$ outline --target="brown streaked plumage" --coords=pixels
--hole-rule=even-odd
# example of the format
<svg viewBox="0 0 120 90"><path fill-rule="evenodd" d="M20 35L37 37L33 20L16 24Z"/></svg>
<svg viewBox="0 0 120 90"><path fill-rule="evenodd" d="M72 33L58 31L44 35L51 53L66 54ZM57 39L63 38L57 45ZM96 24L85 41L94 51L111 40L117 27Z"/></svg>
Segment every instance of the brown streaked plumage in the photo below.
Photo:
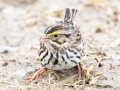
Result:
<svg viewBox="0 0 120 90"><path fill-rule="evenodd" d="M30 79L31 82L37 75L42 74L45 68L54 70L58 70L67 69L71 68L77 65L81 62L81 57L84 56L83 44L80 31L79 30L75 24L73 22L74 19L78 10L74 9L70 10L71 9L67 8L65 14L64 20L57 23L48 27L45 31L44 33L45 35L40 41L40 49L38 53L41 61L41 64L44 68L42 69L35 75L31 78ZM80 74L80 69L79 72Z"/></svg>

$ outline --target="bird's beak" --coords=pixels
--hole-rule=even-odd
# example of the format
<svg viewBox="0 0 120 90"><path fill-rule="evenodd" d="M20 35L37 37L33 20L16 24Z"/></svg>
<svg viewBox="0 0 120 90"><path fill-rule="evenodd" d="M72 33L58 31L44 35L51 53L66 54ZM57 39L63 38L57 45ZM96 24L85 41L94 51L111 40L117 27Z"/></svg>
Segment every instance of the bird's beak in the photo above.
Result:
<svg viewBox="0 0 120 90"><path fill-rule="evenodd" d="M48 42L49 40L49 38L45 37L44 37L40 39L40 42Z"/></svg>

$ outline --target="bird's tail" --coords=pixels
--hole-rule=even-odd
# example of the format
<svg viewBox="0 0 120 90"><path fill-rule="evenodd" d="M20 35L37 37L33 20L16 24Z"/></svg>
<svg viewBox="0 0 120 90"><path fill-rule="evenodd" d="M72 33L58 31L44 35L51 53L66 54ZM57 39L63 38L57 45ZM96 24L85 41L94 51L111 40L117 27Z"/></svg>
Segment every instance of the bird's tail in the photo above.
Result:
<svg viewBox="0 0 120 90"><path fill-rule="evenodd" d="M64 21L67 22L73 21L78 11L77 9L71 9L71 10L68 8L66 8L65 17L64 16Z"/></svg>

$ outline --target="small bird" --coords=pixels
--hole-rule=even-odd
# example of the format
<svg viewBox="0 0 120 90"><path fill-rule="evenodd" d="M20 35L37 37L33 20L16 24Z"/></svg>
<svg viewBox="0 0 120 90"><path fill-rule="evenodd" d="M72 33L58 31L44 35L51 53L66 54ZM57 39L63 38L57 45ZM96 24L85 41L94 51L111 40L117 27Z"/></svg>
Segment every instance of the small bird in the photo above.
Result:
<svg viewBox="0 0 120 90"><path fill-rule="evenodd" d="M84 48L82 39L80 31L76 25L73 22L74 19L78 10L74 9L72 9L66 8L64 19L64 20L57 23L48 27L44 32L45 36L40 39L40 48L38 53L41 63L41 64L43 67L39 70L30 78L28 79L31 81L35 79L37 77L43 74L46 70L47 69L54 70L58 70L69 69L74 67L78 65L78 75L81 75L81 71L79 63L81 62L81 57L84 56Z"/></svg>

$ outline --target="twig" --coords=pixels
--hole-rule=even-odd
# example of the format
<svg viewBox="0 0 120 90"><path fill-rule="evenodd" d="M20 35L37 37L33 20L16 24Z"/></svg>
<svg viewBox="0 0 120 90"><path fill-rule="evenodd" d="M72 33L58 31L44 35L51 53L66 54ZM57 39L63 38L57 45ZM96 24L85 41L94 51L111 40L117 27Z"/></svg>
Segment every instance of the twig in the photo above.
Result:
<svg viewBox="0 0 120 90"><path fill-rule="evenodd" d="M5 41L7 45L9 42L4 35L3 38Z"/></svg>
<svg viewBox="0 0 120 90"><path fill-rule="evenodd" d="M50 82L50 73L49 76L49 90L51 90L50 87L51 83Z"/></svg>
<svg viewBox="0 0 120 90"><path fill-rule="evenodd" d="M37 30L33 30L33 32L39 36L43 36L43 33L41 33Z"/></svg>
<svg viewBox="0 0 120 90"><path fill-rule="evenodd" d="M69 82L73 82L74 78L78 75L76 74L72 75L74 76L68 77L68 78L57 83L51 85L52 88L58 87L65 84L65 83Z"/></svg>
<svg viewBox="0 0 120 90"><path fill-rule="evenodd" d="M80 90L84 90L85 86L85 80L86 82L85 77L84 75L82 86L83 85L80 89Z"/></svg>
<svg viewBox="0 0 120 90"><path fill-rule="evenodd" d="M114 42L112 44L111 43L109 47L115 48L116 47L120 44L120 38Z"/></svg>
<svg viewBox="0 0 120 90"><path fill-rule="evenodd" d="M83 42L88 45L86 45L86 49L87 49L88 46L92 48L93 51L95 51L95 47L94 46L90 44L86 41L87 42ZM88 50L86 50L86 51L87 51Z"/></svg>
<svg viewBox="0 0 120 90"><path fill-rule="evenodd" d="M43 74L44 76L47 72L52 73L56 76L57 76L57 79L60 80L60 76L57 74L58 73L53 70L48 70Z"/></svg>
<svg viewBox="0 0 120 90"><path fill-rule="evenodd" d="M22 41L23 41L27 34L25 34L20 40L17 45L18 47Z"/></svg>

